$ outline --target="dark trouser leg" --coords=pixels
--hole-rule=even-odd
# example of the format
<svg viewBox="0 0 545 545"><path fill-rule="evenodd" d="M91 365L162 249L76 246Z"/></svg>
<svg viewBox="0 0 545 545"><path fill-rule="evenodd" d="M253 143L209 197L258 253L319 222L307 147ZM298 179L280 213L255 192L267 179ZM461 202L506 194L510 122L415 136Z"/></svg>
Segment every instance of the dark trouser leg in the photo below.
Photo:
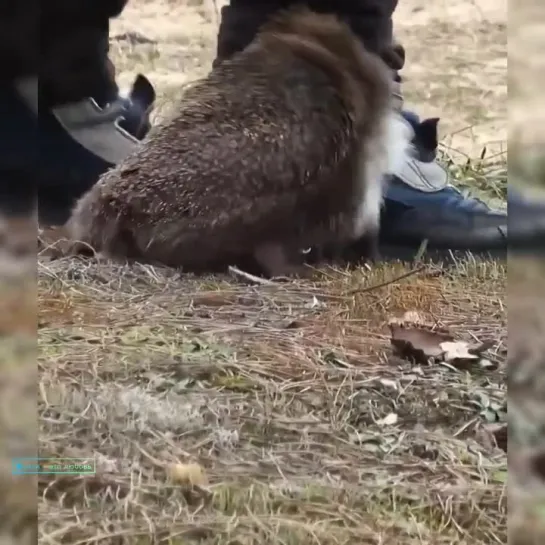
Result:
<svg viewBox="0 0 545 545"><path fill-rule="evenodd" d="M311 0L304 3L317 12L336 13L350 25L355 33L360 36L368 49L381 55L390 67L396 71L402 68L404 61L404 49L392 43L392 15L399 0ZM272 15L280 9L302 3L297 1L285 0L274 0L264 3L257 2L253 0L232 0L229 5L222 8L220 29L218 34L216 63L230 57L237 52L245 48L252 40L263 23Z"/></svg>
<svg viewBox="0 0 545 545"><path fill-rule="evenodd" d="M124 159L137 145L149 127L147 116L155 98L153 86L140 77L131 96L120 98L108 56L109 18L120 13L127 0L86 0L76 3L58 0L47 3L41 16L40 70L39 85L37 63L28 49L30 38L18 41L19 32L32 25L28 14L15 12L0 22L0 58L8 68L4 73L0 94L0 172L9 185L0 195L3 209L20 208L22 201L31 202L31 194L38 196L41 220L48 224L59 224L66 220L76 199L94 184L103 172Z"/></svg>

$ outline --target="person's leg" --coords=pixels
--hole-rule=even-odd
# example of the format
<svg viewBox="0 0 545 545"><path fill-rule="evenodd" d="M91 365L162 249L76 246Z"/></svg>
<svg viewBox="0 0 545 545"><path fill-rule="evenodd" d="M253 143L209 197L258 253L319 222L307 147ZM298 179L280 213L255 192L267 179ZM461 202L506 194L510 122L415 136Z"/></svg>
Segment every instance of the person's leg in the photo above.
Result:
<svg viewBox="0 0 545 545"><path fill-rule="evenodd" d="M425 143L415 139L415 154L390 181L386 196L381 228L382 250L383 254L395 257L410 257L416 253L423 240L428 240L428 249L442 249L487 251L506 250L507 218L504 212L490 210L487 205L478 200L466 198L449 183L448 173L436 160L436 145L429 150ZM391 17L398 0L311 1L306 3L319 11L334 12L346 20L368 48L380 54L392 69L397 85L396 95L402 108L401 78L396 74L404 67L404 49L393 42ZM276 10L291 2L269 2L267 10L251 0L232 0L229 6L223 8L219 33L216 63L230 57L250 42L260 26ZM407 119L416 127L420 122L418 116L411 112L404 112Z"/></svg>
<svg viewBox="0 0 545 545"><path fill-rule="evenodd" d="M2 21L0 30L13 29L0 43L0 59L6 60L8 69L0 86L0 174L9 183L0 196L3 209L23 210L32 190L38 195L40 219L46 224L59 224L65 221L75 200L94 184L103 172L123 160L138 144L149 128L148 115L155 98L153 87L144 77L138 77L130 97L120 98L112 64L108 59L108 37L109 19L121 12L127 0L83 0L76 4L62 0L52 0L42 15L43 32L41 36L39 82L38 87L38 66L27 43L17 41L20 32L30 24L28 14L13 9Z"/></svg>
<svg viewBox="0 0 545 545"><path fill-rule="evenodd" d="M37 121L32 121L21 115L22 111L17 103L12 103L10 87L14 81L31 73L37 73L39 65L38 24L38 11L32 12L28 3L7 0L0 3L0 64L2 68L0 73L0 211L3 215L8 212L18 215L26 213L34 208L35 203L33 186L30 179L26 177L26 170L32 170L37 160Z"/></svg>

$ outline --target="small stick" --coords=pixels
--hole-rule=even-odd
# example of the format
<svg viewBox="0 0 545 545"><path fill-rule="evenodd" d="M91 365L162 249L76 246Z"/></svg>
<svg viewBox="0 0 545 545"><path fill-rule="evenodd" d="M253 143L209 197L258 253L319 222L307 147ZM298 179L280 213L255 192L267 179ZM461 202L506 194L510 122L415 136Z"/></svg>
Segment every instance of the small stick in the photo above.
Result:
<svg viewBox="0 0 545 545"><path fill-rule="evenodd" d="M276 283L270 280L256 276L241 270L234 266L229 266L228 268L229 272L236 276L241 277L249 281L257 284L266 285L276 285Z"/></svg>
<svg viewBox="0 0 545 545"><path fill-rule="evenodd" d="M352 295L356 294L369 292L390 285L426 270L429 266L424 265L410 271L392 279L372 286L368 286L364 288L359 288L348 291L343 295Z"/></svg>

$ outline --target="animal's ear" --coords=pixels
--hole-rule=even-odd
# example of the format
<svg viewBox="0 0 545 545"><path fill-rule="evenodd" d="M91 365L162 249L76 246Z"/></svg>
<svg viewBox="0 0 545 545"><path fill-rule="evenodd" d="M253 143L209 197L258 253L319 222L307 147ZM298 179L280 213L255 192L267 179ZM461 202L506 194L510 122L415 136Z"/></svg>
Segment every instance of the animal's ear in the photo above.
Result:
<svg viewBox="0 0 545 545"><path fill-rule="evenodd" d="M429 118L420 122L416 132L417 132L418 136L421 141L427 148L432 149L436 149L438 145L438 124L441 118Z"/></svg>
<svg viewBox="0 0 545 545"><path fill-rule="evenodd" d="M129 96L131 101L140 105L144 111L150 111L156 99L156 93L154 88L150 81L142 74L138 74L133 83Z"/></svg>
<svg viewBox="0 0 545 545"><path fill-rule="evenodd" d="M136 137L141 139L148 133L151 128L150 116L153 109L156 97L155 89L149 80L145 76L138 74L133 83L129 94L129 98L136 107L134 112L138 112L136 120L133 120L137 125L133 132Z"/></svg>

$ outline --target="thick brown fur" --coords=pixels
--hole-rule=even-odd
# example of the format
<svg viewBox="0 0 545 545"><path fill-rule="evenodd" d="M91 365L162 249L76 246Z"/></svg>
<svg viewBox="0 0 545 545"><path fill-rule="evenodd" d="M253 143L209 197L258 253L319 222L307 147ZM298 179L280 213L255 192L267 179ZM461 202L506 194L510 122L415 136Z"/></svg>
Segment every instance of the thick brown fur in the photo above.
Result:
<svg viewBox="0 0 545 545"><path fill-rule="evenodd" d="M363 142L378 140L390 102L390 74L381 60L367 52L349 29L334 16L317 14L303 8L289 10L271 20L245 50L215 67L210 74L185 93L174 119L153 131L141 148L117 168L106 174L78 203L68 226L73 237L112 257L145 260L202 272L217 263L229 264L241 256L253 255L271 276L290 273L290 257L299 249L352 238L353 218L363 194L358 168Z"/></svg>

